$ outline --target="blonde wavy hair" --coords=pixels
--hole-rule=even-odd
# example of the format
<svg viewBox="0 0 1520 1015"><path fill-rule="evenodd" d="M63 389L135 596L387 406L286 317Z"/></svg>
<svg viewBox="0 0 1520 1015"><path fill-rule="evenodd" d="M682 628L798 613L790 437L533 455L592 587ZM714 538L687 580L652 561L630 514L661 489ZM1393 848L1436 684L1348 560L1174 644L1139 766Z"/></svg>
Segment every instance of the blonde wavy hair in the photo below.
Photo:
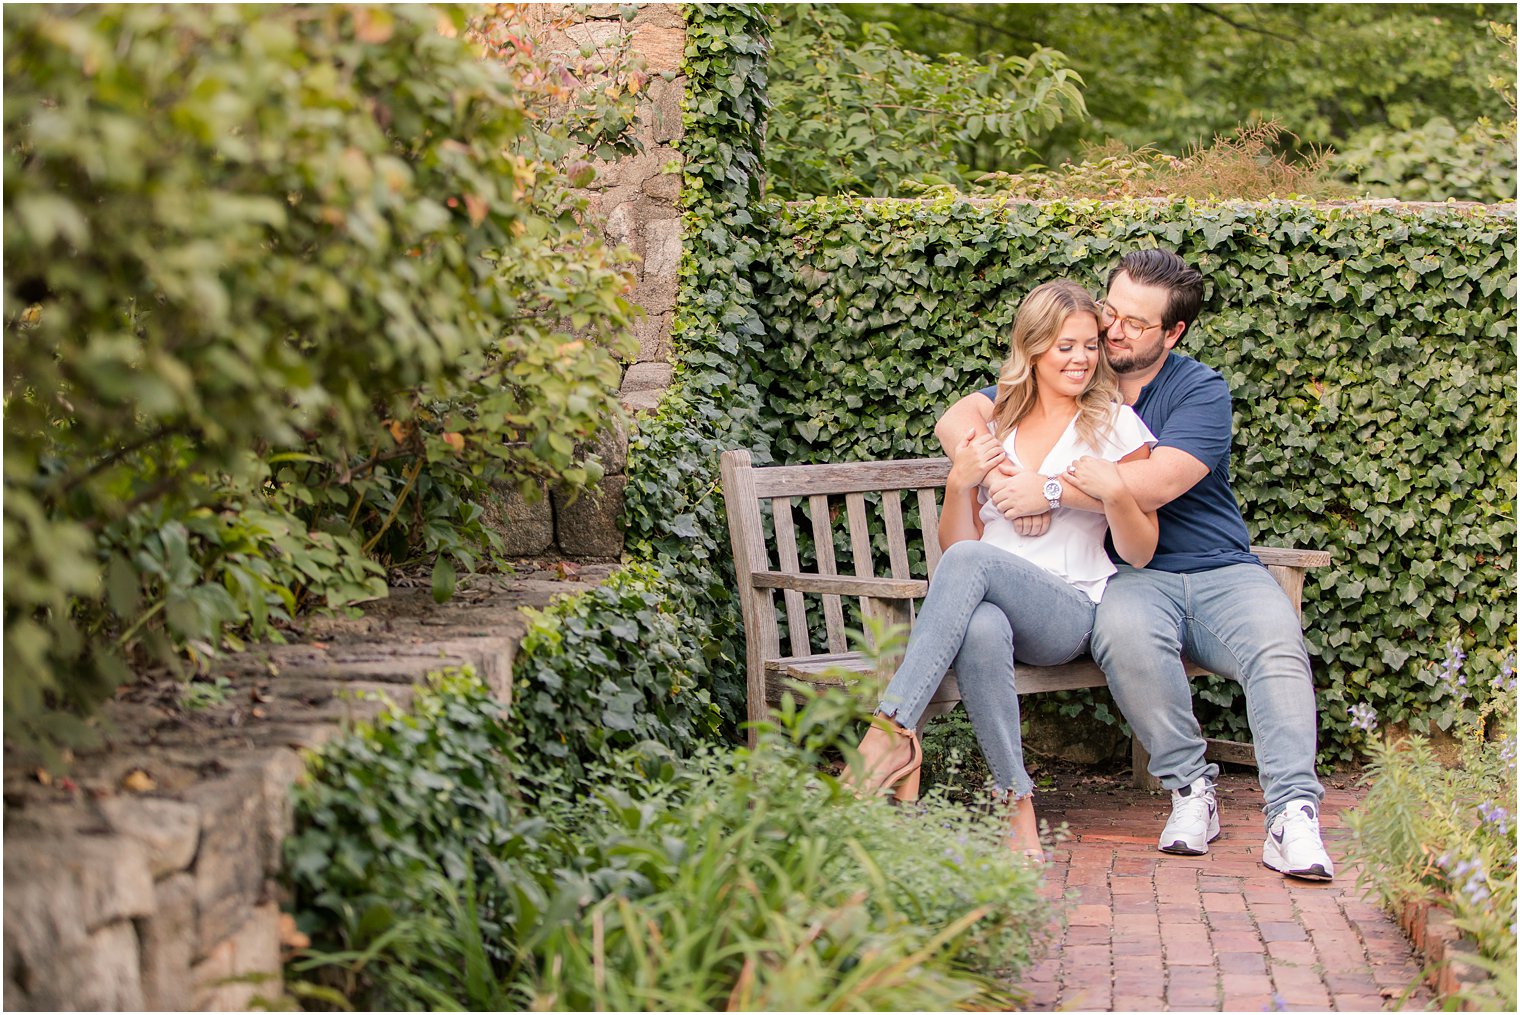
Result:
<svg viewBox="0 0 1520 1015"><path fill-rule="evenodd" d="M1031 411L1038 399L1035 361L1054 346L1068 317L1080 313L1098 318L1098 310L1091 294L1075 282L1062 279L1042 284L1028 293L1018 308L1012 330L1009 353L1000 370L993 412L994 433L1000 442ZM1112 428L1114 403L1119 401L1116 379L1100 341L1100 349L1095 366L1086 386L1078 398L1079 411L1076 424L1079 435L1090 445L1096 446L1103 435Z"/></svg>

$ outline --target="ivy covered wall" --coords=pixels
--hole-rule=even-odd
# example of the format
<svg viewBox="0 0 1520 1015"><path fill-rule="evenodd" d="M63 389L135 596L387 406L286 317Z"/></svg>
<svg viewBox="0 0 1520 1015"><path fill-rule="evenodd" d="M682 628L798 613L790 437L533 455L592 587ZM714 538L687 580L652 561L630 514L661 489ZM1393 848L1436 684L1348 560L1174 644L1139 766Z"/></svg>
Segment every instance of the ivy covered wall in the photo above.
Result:
<svg viewBox="0 0 1520 1015"><path fill-rule="evenodd" d="M1515 643L1515 224L1513 207L1268 204L1171 202L990 204L949 196L925 200L825 199L778 208L763 284L765 342L752 348L753 377L767 411L763 424L776 460L790 463L915 457L940 453L931 428L944 407L994 379L1016 303L1034 284L1067 275L1098 291L1119 255L1140 246L1169 245L1202 270L1208 281L1204 312L1180 348L1224 373L1235 397L1235 487L1255 542L1329 549L1336 563L1311 573L1305 592L1306 634L1320 686L1322 739L1331 755L1349 755L1347 704L1368 701L1389 721L1448 725L1455 716L1430 664L1453 636L1478 660L1493 663ZM1220 680L1201 686L1200 718L1220 733L1243 734L1244 709L1235 684Z"/></svg>

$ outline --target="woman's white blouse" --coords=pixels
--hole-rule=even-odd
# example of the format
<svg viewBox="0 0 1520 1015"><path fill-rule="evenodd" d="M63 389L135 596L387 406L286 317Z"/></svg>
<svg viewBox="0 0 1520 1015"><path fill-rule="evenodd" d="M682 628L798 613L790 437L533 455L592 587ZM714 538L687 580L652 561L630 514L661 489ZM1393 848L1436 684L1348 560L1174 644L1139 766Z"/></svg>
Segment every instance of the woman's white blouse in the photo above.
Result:
<svg viewBox="0 0 1520 1015"><path fill-rule="evenodd" d="M1104 513L1063 507L1052 510L1050 528L1040 536L1022 536L988 499L985 486L977 490L981 505L979 516L984 526L981 540L1018 555L1057 575L1087 594L1094 603L1100 601L1106 582L1116 569L1103 547L1108 524ZM1154 445L1157 439L1129 406L1116 405L1113 426L1100 438L1098 447L1093 447L1080 437L1073 419L1036 471L1046 477L1063 473L1077 458L1087 455L1117 462L1143 445ZM1029 468L1015 453L1015 427L1002 442L1009 460L1023 468Z"/></svg>

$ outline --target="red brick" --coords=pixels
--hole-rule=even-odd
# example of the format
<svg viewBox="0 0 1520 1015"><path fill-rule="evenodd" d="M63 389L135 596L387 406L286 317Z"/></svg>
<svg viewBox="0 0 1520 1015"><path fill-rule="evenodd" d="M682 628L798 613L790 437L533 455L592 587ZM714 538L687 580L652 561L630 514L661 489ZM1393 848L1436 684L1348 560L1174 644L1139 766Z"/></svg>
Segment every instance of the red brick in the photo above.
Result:
<svg viewBox="0 0 1520 1015"><path fill-rule="evenodd" d="M1212 892L1203 895L1202 902L1204 909L1212 915L1217 912L1246 912L1247 908L1245 898L1238 894L1228 894Z"/></svg>
<svg viewBox="0 0 1520 1015"><path fill-rule="evenodd" d="M1254 930L1246 931L1230 929L1216 931L1211 934L1211 939L1214 947L1221 951L1265 952L1265 946Z"/></svg>
<svg viewBox="0 0 1520 1015"><path fill-rule="evenodd" d="M1067 919L1069 924L1074 927L1082 926L1105 927L1112 925L1112 910L1106 905L1082 904L1073 908L1069 913Z"/></svg>
<svg viewBox="0 0 1520 1015"><path fill-rule="evenodd" d="M1224 974L1258 974L1265 975L1267 968L1267 962L1264 955L1254 952L1219 951L1215 956L1218 967Z"/></svg>
<svg viewBox="0 0 1520 1015"><path fill-rule="evenodd" d="M1107 946L1110 939L1110 929L1105 926L1083 925L1073 925L1067 931L1064 938L1065 946L1083 946L1100 945Z"/></svg>
<svg viewBox="0 0 1520 1015"><path fill-rule="evenodd" d="M1102 970L1106 974L1112 967L1111 950L1106 946L1084 945L1063 948L1061 956L1063 979L1069 979L1069 975L1072 970Z"/></svg>
<svg viewBox="0 0 1520 1015"><path fill-rule="evenodd" d="M1306 966L1312 965L1318 960L1318 956L1312 944L1305 941L1271 941L1265 946L1274 963L1282 962Z"/></svg>
<svg viewBox="0 0 1520 1015"><path fill-rule="evenodd" d="M1307 943L1309 939L1308 935L1297 922L1259 921L1258 925L1262 940L1269 942L1292 942Z"/></svg>

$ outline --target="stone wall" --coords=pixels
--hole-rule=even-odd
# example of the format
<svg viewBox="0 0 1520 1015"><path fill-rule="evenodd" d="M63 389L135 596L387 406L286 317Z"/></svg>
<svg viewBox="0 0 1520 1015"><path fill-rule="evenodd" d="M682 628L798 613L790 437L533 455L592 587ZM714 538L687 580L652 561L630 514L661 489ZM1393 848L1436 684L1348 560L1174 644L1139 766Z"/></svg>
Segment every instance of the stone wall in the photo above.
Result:
<svg viewBox="0 0 1520 1015"><path fill-rule="evenodd" d="M624 245L638 255L637 281L628 298L645 311L637 326L639 345L635 361L626 367L619 392L624 408L631 412L653 410L672 380L671 339L682 242L679 205L684 161L674 144L682 135L681 105L687 78L681 73L685 43L685 25L680 4L537 4L530 10L544 46L568 57L587 52L615 53L627 43L651 76L638 101L636 135L644 148L638 155L609 162L588 157L598 174L586 191L591 219L610 243ZM500 490L501 500L490 508L509 557L565 556L578 559L614 559L622 553L621 527L627 436L621 428L596 444L607 473L596 489L575 498L542 487L529 498L514 490Z"/></svg>
<svg viewBox="0 0 1520 1015"><path fill-rule="evenodd" d="M183 705L180 680L144 678L107 703L102 714L105 746L79 755L65 776L22 767L7 754L4 783L4 1007L8 1010L241 1010L282 997L281 954L301 939L281 905L288 901L279 880L283 842L293 827L292 787L305 770L304 750L320 746L352 720L371 718L390 702L405 706L428 671L469 664L503 701L510 700L512 660L528 623L521 606L543 607L557 594L582 591L611 571L605 566L584 568L576 582L537 576L473 580L448 604L437 606L426 589L396 589L357 620L312 621L304 644L266 645L215 662L207 680L223 680L219 699L192 709Z"/></svg>

